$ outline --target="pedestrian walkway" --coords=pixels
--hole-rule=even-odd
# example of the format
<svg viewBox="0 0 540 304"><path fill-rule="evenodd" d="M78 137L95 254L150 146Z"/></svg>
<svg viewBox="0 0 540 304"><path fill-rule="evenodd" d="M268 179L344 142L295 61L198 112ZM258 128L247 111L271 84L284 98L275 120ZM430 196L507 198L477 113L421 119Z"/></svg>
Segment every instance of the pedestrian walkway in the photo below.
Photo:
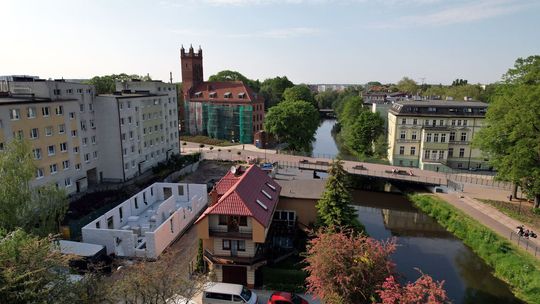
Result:
<svg viewBox="0 0 540 304"><path fill-rule="evenodd" d="M507 216L491 206L482 203L470 196L458 193L437 193L438 196L444 200L487 227L494 231L514 244L518 244L515 233L516 229L521 223ZM529 239L527 243L523 239L519 242L519 246L534 255L540 260L540 241L537 239Z"/></svg>

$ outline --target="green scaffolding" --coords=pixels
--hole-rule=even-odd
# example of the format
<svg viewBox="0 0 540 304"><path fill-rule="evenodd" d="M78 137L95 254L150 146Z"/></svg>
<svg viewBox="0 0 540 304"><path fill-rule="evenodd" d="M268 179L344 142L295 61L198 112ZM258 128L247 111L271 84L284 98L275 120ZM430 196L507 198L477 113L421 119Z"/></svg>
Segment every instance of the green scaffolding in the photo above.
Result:
<svg viewBox="0 0 540 304"><path fill-rule="evenodd" d="M218 104L190 102L186 109L187 132L194 135L198 134L207 136L212 138L221 139L242 143L253 143L253 107L250 105L240 105Z"/></svg>

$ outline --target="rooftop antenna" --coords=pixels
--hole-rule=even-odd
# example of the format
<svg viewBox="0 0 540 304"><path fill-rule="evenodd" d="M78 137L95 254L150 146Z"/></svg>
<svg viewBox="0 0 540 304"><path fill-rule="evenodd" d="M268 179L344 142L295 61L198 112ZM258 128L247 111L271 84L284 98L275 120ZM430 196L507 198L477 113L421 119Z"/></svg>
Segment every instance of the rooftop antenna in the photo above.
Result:
<svg viewBox="0 0 540 304"><path fill-rule="evenodd" d="M173 81L172 72L170 72L170 82L172 85Z"/></svg>

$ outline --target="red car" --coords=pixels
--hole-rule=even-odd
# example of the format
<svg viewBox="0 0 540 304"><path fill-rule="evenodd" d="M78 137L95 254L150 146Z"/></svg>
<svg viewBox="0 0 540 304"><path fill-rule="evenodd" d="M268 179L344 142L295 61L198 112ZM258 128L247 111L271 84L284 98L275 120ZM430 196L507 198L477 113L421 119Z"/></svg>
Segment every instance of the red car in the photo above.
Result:
<svg viewBox="0 0 540 304"><path fill-rule="evenodd" d="M293 293L285 292L274 292L270 297L267 304L309 304L309 302L297 295Z"/></svg>

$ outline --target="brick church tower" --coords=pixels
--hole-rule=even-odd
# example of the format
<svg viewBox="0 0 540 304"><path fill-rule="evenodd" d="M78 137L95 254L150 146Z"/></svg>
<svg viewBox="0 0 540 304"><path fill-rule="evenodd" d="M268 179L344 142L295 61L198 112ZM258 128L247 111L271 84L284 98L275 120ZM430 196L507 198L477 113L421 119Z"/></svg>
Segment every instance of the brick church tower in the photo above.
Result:
<svg viewBox="0 0 540 304"><path fill-rule="evenodd" d="M203 61L202 50L199 46L198 52L194 53L193 47L191 45L187 54L184 49L182 45L181 50L181 62L182 82L183 92L184 96L189 96L189 90L195 86L203 82Z"/></svg>

